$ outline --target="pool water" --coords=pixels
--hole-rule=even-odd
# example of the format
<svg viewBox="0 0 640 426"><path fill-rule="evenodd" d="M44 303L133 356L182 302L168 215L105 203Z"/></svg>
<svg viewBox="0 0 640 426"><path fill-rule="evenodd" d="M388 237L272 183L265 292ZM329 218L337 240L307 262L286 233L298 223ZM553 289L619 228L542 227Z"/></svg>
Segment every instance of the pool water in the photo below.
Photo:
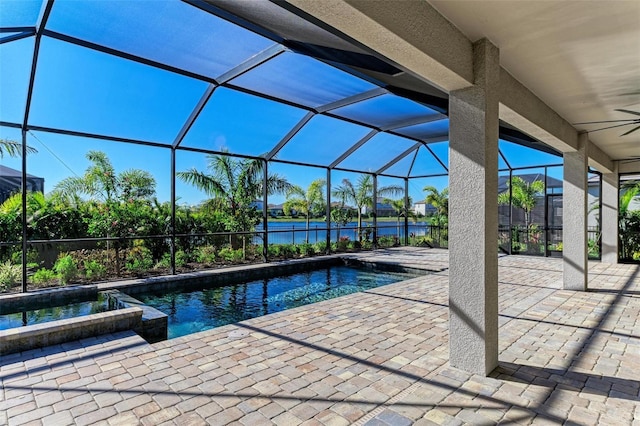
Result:
<svg viewBox="0 0 640 426"><path fill-rule="evenodd" d="M49 322L57 320L89 315L109 311L116 307L109 307L109 297L99 292L97 298L98 299L87 301L67 304L63 306L51 307L15 313L0 315L0 330L2 330L24 326Z"/></svg>
<svg viewBox="0 0 640 426"><path fill-rule="evenodd" d="M168 315L168 337L173 338L256 317L369 289L415 277L413 274L381 271L363 268L337 266L281 277L270 278L243 283L193 291L178 291L167 293L147 293L134 296L140 301L159 310Z"/></svg>

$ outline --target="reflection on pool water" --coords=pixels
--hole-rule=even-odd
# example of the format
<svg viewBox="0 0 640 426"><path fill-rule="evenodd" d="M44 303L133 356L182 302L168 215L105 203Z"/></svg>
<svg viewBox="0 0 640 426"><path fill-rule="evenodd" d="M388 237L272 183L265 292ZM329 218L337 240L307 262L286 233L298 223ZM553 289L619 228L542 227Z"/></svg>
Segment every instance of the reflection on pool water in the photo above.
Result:
<svg viewBox="0 0 640 426"><path fill-rule="evenodd" d="M24 326L49 322L58 320L83 316L104 312L110 310L108 296L98 292L97 299L88 301L67 304L62 306L51 307L15 313L0 315L0 330L4 330Z"/></svg>
<svg viewBox="0 0 640 426"><path fill-rule="evenodd" d="M243 283L193 291L176 291L168 293L153 293L139 294L135 296L138 300L163 312L168 315L168 337L173 338L248 319L373 288L411 278L417 275L341 266L337 266L281 277L270 278Z"/></svg>

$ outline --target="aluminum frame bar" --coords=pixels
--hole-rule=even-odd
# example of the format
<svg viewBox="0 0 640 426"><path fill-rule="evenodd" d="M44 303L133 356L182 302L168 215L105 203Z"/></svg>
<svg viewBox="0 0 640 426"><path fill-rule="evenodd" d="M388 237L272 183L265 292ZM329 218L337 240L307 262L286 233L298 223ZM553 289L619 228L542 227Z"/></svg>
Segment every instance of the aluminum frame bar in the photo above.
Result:
<svg viewBox="0 0 640 426"><path fill-rule="evenodd" d="M424 145L424 146L429 152L444 169L448 174L449 170L447 166L446 166L427 144Z"/></svg>
<svg viewBox="0 0 640 426"><path fill-rule="evenodd" d="M287 51L286 47L280 44L274 44L231 69L216 78L216 80L219 84L223 84L245 73L250 71L266 62Z"/></svg>
<svg viewBox="0 0 640 426"><path fill-rule="evenodd" d="M177 148L186 136L189 131L197 119L218 86L210 82L205 91L194 108L177 135L172 144L172 149Z"/></svg>
<svg viewBox="0 0 640 426"><path fill-rule="evenodd" d="M379 133L379 130L373 129L366 135L357 142L345 152L341 155L329 165L329 168L334 169L337 165L343 161L354 152L368 141L377 134Z"/></svg>
<svg viewBox="0 0 640 426"><path fill-rule="evenodd" d="M391 130L396 130L416 125L439 121L447 119L447 117L439 113L434 116L420 117L407 119L385 126L381 126L380 129L385 132Z"/></svg>
<svg viewBox="0 0 640 426"><path fill-rule="evenodd" d="M411 154L414 150L418 150L422 144L418 143L414 144L414 145L397 156L394 159L387 163L375 172L376 176L382 173L386 170L394 165L398 162L406 157Z"/></svg>
<svg viewBox="0 0 640 426"><path fill-rule="evenodd" d="M378 87L365 92L364 92L341 99L322 106L316 108L317 113L323 113L367 100L389 93L387 90L381 87Z"/></svg>
<svg viewBox="0 0 640 426"><path fill-rule="evenodd" d="M35 31L27 31L25 32L21 32L8 36L0 38L0 44L2 44L15 41L35 35Z"/></svg>
<svg viewBox="0 0 640 426"><path fill-rule="evenodd" d="M314 112L308 112L276 145L269 153L263 157L268 161L270 161L306 124L317 114Z"/></svg>

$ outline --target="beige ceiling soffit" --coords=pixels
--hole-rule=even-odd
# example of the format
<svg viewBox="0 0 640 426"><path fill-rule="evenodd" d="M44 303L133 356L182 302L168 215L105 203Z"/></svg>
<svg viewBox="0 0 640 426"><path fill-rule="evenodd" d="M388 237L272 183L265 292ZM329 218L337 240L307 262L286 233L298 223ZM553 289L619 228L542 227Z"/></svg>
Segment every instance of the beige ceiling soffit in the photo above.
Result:
<svg viewBox="0 0 640 426"><path fill-rule="evenodd" d="M621 173L640 173L640 160L636 160L638 161L618 161L619 165L618 172Z"/></svg>
<svg viewBox="0 0 640 426"><path fill-rule="evenodd" d="M502 67L500 73L500 109L499 114L501 119L524 132L562 152L575 151L578 145L578 134L575 128L548 106L526 87L517 80Z"/></svg>
<svg viewBox="0 0 640 426"><path fill-rule="evenodd" d="M613 173L615 167L614 163L609 156L605 153L596 145L590 140L589 146L587 151L589 158L589 165L602 173Z"/></svg>
<svg viewBox="0 0 640 426"><path fill-rule="evenodd" d="M473 81L472 44L462 33L425 1L314 0L287 0L288 3L334 28L340 32L366 46L402 68L448 92L470 86Z"/></svg>

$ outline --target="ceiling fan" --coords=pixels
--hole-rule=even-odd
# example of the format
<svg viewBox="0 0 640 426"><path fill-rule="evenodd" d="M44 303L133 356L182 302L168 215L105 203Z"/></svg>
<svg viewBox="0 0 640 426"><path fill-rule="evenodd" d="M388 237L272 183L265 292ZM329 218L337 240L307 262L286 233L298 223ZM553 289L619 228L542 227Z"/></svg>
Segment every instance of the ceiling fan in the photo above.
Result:
<svg viewBox="0 0 640 426"><path fill-rule="evenodd" d="M625 136L630 134L640 129L640 112L623 109L617 109L614 111L617 111L638 116L638 118L633 118L617 120L598 121L575 123L573 123L577 125L592 124L615 123L623 123L589 131L592 132L614 128L619 127L630 125L637 124L638 126L620 135L621 136Z"/></svg>

